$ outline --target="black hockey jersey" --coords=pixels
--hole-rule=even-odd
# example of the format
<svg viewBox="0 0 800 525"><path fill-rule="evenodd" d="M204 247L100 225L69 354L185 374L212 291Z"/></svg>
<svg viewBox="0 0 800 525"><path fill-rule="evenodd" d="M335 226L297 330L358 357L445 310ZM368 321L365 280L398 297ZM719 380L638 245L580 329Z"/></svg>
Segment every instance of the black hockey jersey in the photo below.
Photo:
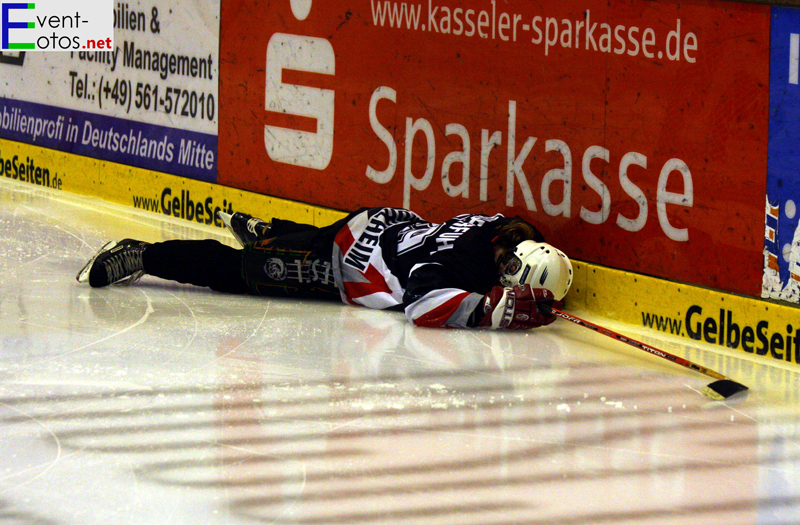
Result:
<svg viewBox="0 0 800 525"><path fill-rule="evenodd" d="M379 309L403 306L408 320L420 326L437 326L466 327L471 314L486 293L499 283L492 242L497 228L511 220L499 214L494 216L463 214L440 224L429 223L411 211L397 208L372 208L353 216L337 234L333 254L334 276L344 302Z"/></svg>

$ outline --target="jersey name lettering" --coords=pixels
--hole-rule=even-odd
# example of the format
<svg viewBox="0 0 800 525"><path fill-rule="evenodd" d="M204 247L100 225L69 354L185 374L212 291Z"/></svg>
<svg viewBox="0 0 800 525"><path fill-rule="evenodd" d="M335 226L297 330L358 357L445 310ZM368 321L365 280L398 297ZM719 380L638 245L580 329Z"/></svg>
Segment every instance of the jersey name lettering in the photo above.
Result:
<svg viewBox="0 0 800 525"><path fill-rule="evenodd" d="M379 241L380 236L385 229L391 225L399 223L419 220L419 216L414 213L407 210L392 208L381 208L378 212L369 217L369 221L361 234L348 252L345 258L344 263L353 267L362 272L366 271L369 262L373 252Z"/></svg>
<svg viewBox="0 0 800 525"><path fill-rule="evenodd" d="M471 215L460 215L442 225L444 230L436 236L436 248L430 252L431 254L453 248L456 240L462 235L475 227L479 227L489 222L499 219L498 215L490 217Z"/></svg>

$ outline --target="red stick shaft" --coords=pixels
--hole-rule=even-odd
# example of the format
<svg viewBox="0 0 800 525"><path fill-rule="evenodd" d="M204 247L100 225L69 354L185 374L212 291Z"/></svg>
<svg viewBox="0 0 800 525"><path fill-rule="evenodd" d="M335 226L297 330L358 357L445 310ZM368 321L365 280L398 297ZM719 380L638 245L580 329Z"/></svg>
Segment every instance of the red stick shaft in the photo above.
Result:
<svg viewBox="0 0 800 525"><path fill-rule="evenodd" d="M686 359L656 348L590 322L562 311L555 308L549 308L554 315L580 325L649 353L667 360L717 379L728 379L727 377L719 373L691 362Z"/></svg>

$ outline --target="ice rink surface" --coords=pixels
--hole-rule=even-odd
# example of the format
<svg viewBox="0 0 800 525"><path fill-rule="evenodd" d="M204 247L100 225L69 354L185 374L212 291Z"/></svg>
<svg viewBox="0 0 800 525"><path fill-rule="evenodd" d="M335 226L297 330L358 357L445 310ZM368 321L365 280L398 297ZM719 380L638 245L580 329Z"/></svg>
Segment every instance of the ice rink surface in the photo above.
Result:
<svg viewBox="0 0 800 525"><path fill-rule="evenodd" d="M76 272L105 241L131 237L149 241L212 236L234 245L224 231L2 179L0 190L0 524L150 525L253 524L456 524L460 525L571 524L796 524L800 519L800 368L749 355L657 337L656 332L585 317L712 368L752 387L749 397L738 402L712 402L698 393L710 379L564 321L525 334L410 327L403 315L329 303L231 296L145 277L138 285L94 290L75 281Z"/></svg>

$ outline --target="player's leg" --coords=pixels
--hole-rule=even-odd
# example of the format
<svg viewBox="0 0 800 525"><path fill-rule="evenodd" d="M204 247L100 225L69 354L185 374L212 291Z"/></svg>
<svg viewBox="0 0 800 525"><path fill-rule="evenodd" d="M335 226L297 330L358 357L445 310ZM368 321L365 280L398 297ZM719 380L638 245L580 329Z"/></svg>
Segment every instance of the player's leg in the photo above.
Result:
<svg viewBox="0 0 800 525"><path fill-rule="evenodd" d="M262 295L305 298L330 299L339 299L340 295L334 279L332 263L332 243L328 243L318 229L313 231L298 232L245 245L243 264L245 280L252 293Z"/></svg>
<svg viewBox="0 0 800 525"><path fill-rule="evenodd" d="M149 245L143 252L143 266L146 274L183 283L207 287L219 292L241 294L250 292L242 275L243 251L227 246L215 240L207 239L205 240L170 240Z"/></svg>
<svg viewBox="0 0 800 525"><path fill-rule="evenodd" d="M359 210L327 226L316 227L278 219L273 221L273 231L277 236L245 246L243 264L245 280L253 293L264 295L342 300L335 282L333 267L333 246L337 235L352 217L364 210Z"/></svg>
<svg viewBox="0 0 800 525"><path fill-rule="evenodd" d="M244 213L238 212L231 214L220 211L216 214L234 237L242 246L266 239L294 233L317 230L316 226L275 218L270 221L264 220Z"/></svg>
<svg viewBox="0 0 800 525"><path fill-rule="evenodd" d="M267 221L239 212L233 213L232 215L218 210L217 214L219 218L237 241L243 246L247 244L255 242L260 239L264 239L270 237L271 223Z"/></svg>
<svg viewBox="0 0 800 525"><path fill-rule="evenodd" d="M132 284L138 281L144 274L142 259L142 253L147 243L131 239L125 239L121 241L113 241L106 244L89 260L75 278L82 283L88 282L92 287L102 287L111 284Z"/></svg>
<svg viewBox="0 0 800 525"><path fill-rule="evenodd" d="M354 214L323 228L278 219L274 220L270 228L270 235L279 235L270 239L246 245L246 251L237 250L213 240L190 241L186 240L166 241L152 244L130 239L106 244L84 267L77 276L78 281L87 282L93 287L102 287L112 284L133 284L145 274L189 284L209 287L220 292L294 296L301 297L339 297L332 273L332 248L335 236ZM293 276L285 283L280 264L288 265L286 274Z"/></svg>
<svg viewBox="0 0 800 525"><path fill-rule="evenodd" d="M214 240L175 240L149 244L129 239L108 243L90 260L77 276L78 281L87 282L93 287L102 287L112 284L133 284L145 274L189 284L208 287L217 291L229 293L247 293L249 290L242 276L242 251L224 245Z"/></svg>

